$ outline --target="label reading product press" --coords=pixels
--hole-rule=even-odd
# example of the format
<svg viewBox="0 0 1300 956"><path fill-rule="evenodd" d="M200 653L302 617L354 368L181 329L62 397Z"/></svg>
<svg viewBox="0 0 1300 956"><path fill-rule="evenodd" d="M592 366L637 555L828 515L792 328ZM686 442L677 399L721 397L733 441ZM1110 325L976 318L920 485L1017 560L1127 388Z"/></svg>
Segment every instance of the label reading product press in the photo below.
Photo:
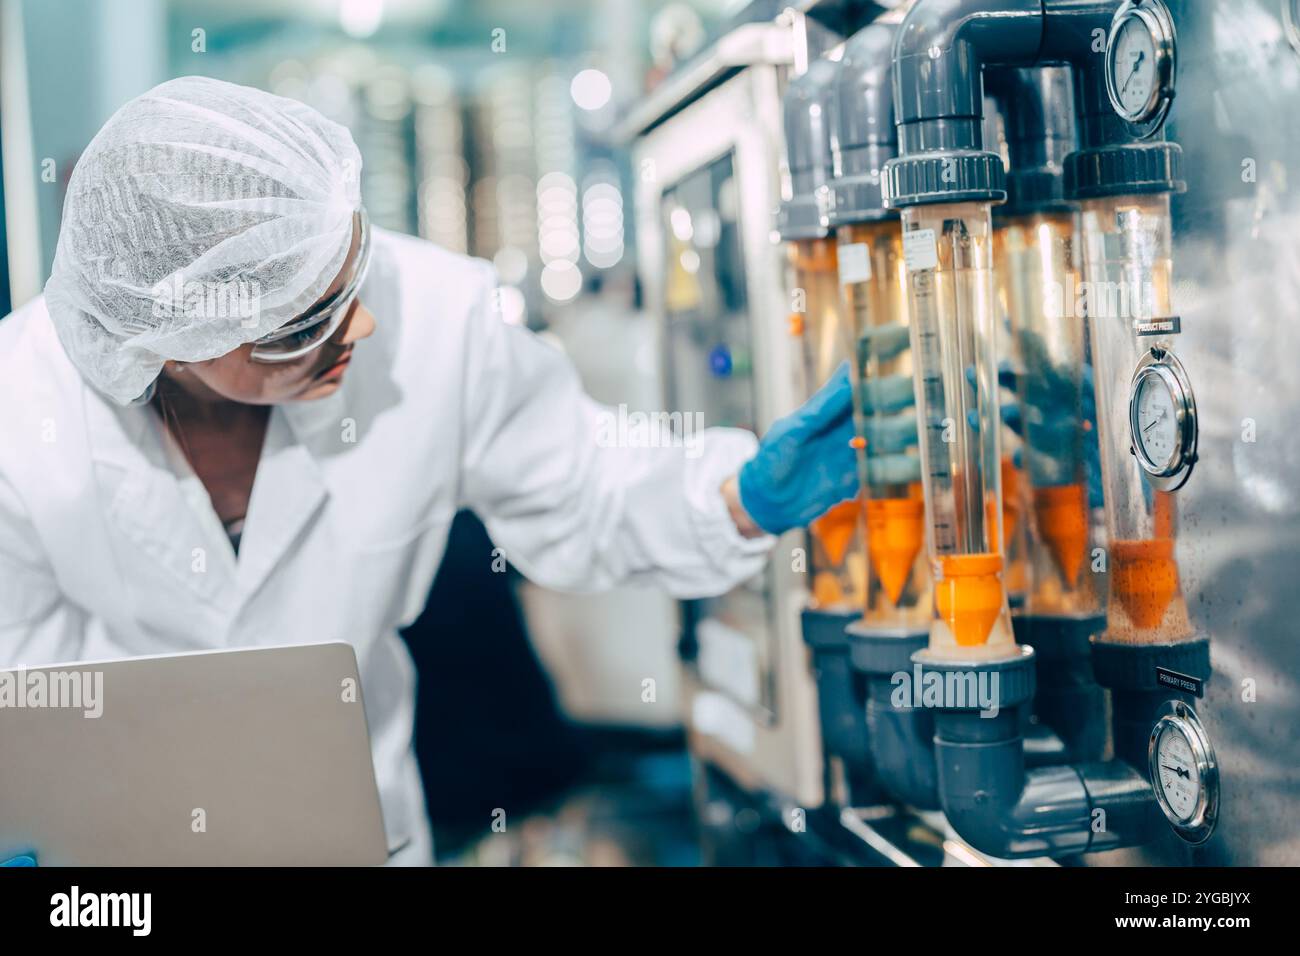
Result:
<svg viewBox="0 0 1300 956"><path fill-rule="evenodd" d="M938 268L938 260L934 229L920 229L904 233L903 246L905 264L908 271L920 271Z"/></svg>
<svg viewBox="0 0 1300 956"><path fill-rule="evenodd" d="M1179 316L1157 318L1146 320L1135 320L1134 327L1138 336L1153 336L1176 335L1181 333L1181 320Z"/></svg>
<svg viewBox="0 0 1300 956"><path fill-rule="evenodd" d="M838 266L841 285L855 284L870 281L872 273L868 247L865 243L853 243L842 245L838 249Z"/></svg>

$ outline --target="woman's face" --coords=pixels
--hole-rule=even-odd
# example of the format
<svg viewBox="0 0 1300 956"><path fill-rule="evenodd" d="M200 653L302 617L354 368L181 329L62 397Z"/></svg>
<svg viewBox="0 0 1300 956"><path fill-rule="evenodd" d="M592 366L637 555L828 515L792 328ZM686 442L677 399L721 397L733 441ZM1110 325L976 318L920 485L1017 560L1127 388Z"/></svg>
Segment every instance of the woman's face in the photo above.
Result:
<svg viewBox="0 0 1300 956"><path fill-rule="evenodd" d="M168 362L166 373L172 382L199 398L222 399L246 404L269 405L293 401L309 401L325 397L338 389L350 361L353 344L373 334L375 321L359 297L352 302L342 323L328 341L296 360L271 364L254 361L251 357L253 344L249 343L215 359L183 364ZM318 301L323 301L342 290L353 276L361 250L361 228L359 222L354 231L352 245L339 273Z"/></svg>

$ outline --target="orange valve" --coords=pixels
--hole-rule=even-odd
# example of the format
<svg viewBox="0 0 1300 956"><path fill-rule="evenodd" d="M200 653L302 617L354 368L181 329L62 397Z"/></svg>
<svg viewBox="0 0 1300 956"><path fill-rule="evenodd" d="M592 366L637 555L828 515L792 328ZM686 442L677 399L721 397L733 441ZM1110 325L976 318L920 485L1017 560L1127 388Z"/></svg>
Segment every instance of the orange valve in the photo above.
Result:
<svg viewBox="0 0 1300 956"><path fill-rule="evenodd" d="M924 525L924 500L906 497L905 499L868 499L866 503L866 516L868 533L868 552L873 566L891 602L897 605L923 543Z"/></svg>
<svg viewBox="0 0 1300 956"><path fill-rule="evenodd" d="M1111 593L1119 602L1132 622L1139 628L1150 630L1159 626L1170 602L1179 589L1178 573L1174 555L1174 538L1157 538L1148 540L1117 540L1111 543L1112 558Z"/></svg>
<svg viewBox="0 0 1300 956"><path fill-rule="evenodd" d="M947 624L959 646L967 647L980 646L987 642L993 625L1000 615L1005 600L1002 580L1003 558L999 553L944 556L940 558L942 578L935 581L935 600L939 615Z"/></svg>
<svg viewBox="0 0 1300 956"><path fill-rule="evenodd" d="M1074 588L1086 552L1088 529L1085 487L1081 484L1034 488L1034 504L1037 527L1068 587Z"/></svg>
<svg viewBox="0 0 1300 956"><path fill-rule="evenodd" d="M841 502L812 523L811 529L815 538L819 541L832 565L838 565L842 563L858 526L858 519L860 512L860 503L857 499Z"/></svg>
<svg viewBox="0 0 1300 956"><path fill-rule="evenodd" d="M789 334L793 337L797 337L802 336L805 330L805 319L802 313L790 313L788 324L788 328Z"/></svg>
<svg viewBox="0 0 1300 956"><path fill-rule="evenodd" d="M857 450L862 450L866 448L866 439L861 436L854 436L849 442L849 446Z"/></svg>

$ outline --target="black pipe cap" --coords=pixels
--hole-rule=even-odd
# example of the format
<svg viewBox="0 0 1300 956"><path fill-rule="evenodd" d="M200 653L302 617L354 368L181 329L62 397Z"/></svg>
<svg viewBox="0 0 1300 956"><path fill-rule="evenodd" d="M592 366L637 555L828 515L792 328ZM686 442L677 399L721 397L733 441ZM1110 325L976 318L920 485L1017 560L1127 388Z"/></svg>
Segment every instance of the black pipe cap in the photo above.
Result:
<svg viewBox="0 0 1300 956"><path fill-rule="evenodd" d="M1007 198L1005 169L1000 155L982 150L938 150L900 157L887 162L884 173L884 205L892 209L918 205L980 201L1003 203Z"/></svg>
<svg viewBox="0 0 1300 956"><path fill-rule="evenodd" d="M849 639L846 633L846 628L861 618L861 611L848 612L806 608L801 613L802 632L805 642L815 651L847 652L849 648Z"/></svg>
<svg viewBox="0 0 1300 956"><path fill-rule="evenodd" d="M1177 144L1166 142L1117 145L1076 151L1065 158L1064 171L1065 194L1068 198L1079 200L1124 195L1185 192L1186 185L1182 178L1182 150Z"/></svg>
<svg viewBox="0 0 1300 956"><path fill-rule="evenodd" d="M847 629L852 664L858 670L868 674L891 675L900 672L910 672L912 668L912 655L926 647L929 640L928 628L923 630L887 629L854 624Z"/></svg>
<svg viewBox="0 0 1300 956"><path fill-rule="evenodd" d="M1013 169L1008 172L1006 186L1008 197L1006 204L998 207L996 211L999 216L1027 215L1035 213L1074 212L1076 205L1065 197L1060 168L1037 167L1025 169Z"/></svg>
<svg viewBox="0 0 1300 956"><path fill-rule="evenodd" d="M922 675L933 672L942 675L955 674L962 678L973 674L978 681L996 673L998 680L998 697L996 704L1000 711L1026 703L1033 699L1036 687L1035 651L1031 646L1017 645L1015 657L998 660L943 660L932 657L927 649L920 651L912 657L913 664L921 667ZM968 702L963 706L943 706L941 710L977 711L981 709L977 703Z"/></svg>

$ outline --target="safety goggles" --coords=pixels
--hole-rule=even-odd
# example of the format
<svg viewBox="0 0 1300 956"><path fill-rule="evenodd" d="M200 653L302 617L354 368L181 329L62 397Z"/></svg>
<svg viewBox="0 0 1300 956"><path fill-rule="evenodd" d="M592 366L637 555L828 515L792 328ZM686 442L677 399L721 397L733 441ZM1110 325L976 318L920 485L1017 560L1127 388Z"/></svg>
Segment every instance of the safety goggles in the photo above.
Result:
<svg viewBox="0 0 1300 956"><path fill-rule="evenodd" d="M271 333L253 342L250 357L255 362L271 364L295 361L319 348L334 335L347 317L365 279L370 260L371 234L369 221L363 207L356 215L360 217L361 243L352 278L342 289L304 314Z"/></svg>

